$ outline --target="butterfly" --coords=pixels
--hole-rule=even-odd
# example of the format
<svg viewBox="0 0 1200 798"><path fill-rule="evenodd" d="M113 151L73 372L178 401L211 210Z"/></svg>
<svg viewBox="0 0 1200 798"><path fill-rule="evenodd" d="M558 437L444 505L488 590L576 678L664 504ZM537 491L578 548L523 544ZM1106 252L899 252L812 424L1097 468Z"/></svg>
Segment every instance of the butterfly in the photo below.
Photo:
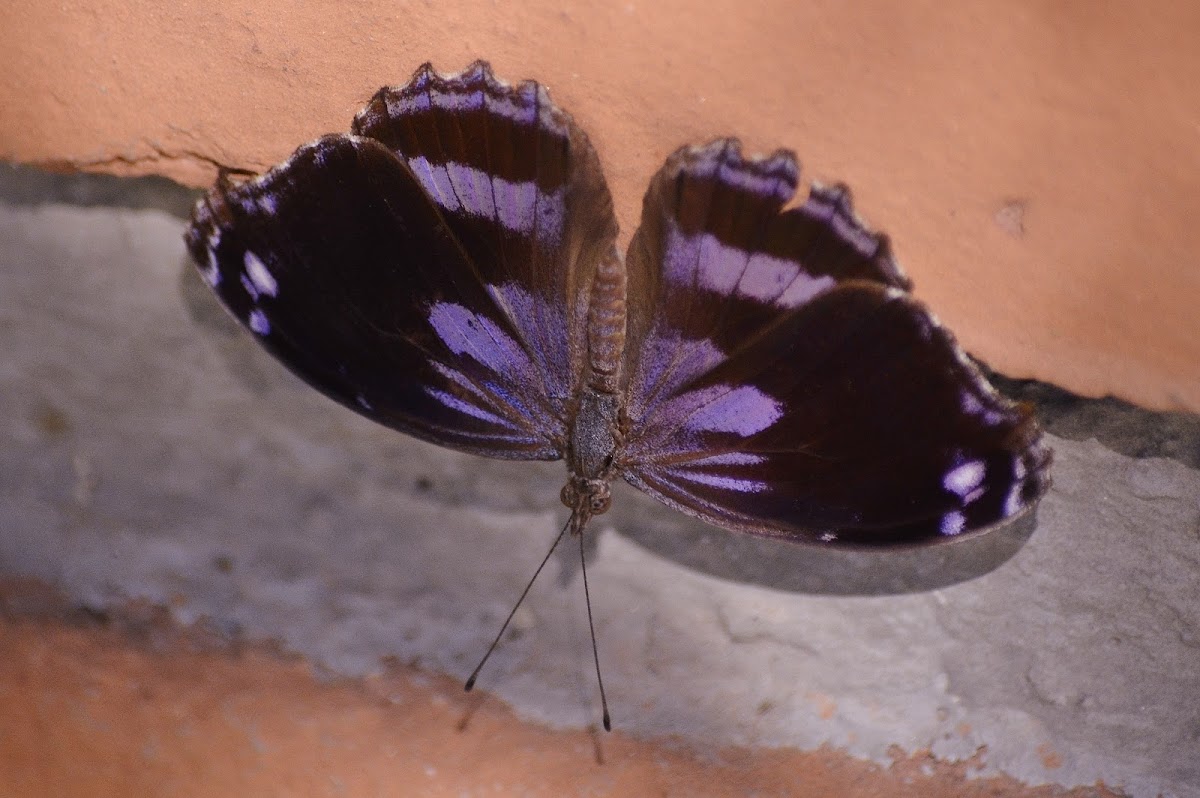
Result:
<svg viewBox="0 0 1200 798"><path fill-rule="evenodd" d="M944 542L987 529L1029 511L1048 488L1051 456L1030 409L1001 397L928 310L913 295L887 240L856 217L847 187L814 185L804 203L786 209L799 185L799 166L788 150L748 159L734 138L676 150L649 183L639 226L622 258L612 202L596 152L583 132L533 80L507 85L481 60L458 75L440 75L427 63L404 86L382 88L354 118L350 134L327 135L299 148L286 162L251 180L225 174L197 204L185 240L201 274L227 308L284 365L335 401L385 426L459 451L509 460L566 460L562 501L571 511L564 533L580 536L589 520L610 508L610 484L619 477L669 506L727 530L821 545L881 546Z"/></svg>

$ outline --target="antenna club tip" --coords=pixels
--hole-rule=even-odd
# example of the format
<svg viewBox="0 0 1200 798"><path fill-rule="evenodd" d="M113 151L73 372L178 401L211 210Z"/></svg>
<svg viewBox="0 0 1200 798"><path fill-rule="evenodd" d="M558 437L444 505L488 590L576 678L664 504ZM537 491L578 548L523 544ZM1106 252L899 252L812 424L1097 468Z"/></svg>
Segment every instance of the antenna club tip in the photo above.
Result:
<svg viewBox="0 0 1200 798"><path fill-rule="evenodd" d="M611 720L609 715L606 712L603 716L603 725L606 732L612 732Z"/></svg>
<svg viewBox="0 0 1200 798"><path fill-rule="evenodd" d="M473 688L475 684L476 678L474 675L465 682L464 689L465 692L470 692Z"/></svg>

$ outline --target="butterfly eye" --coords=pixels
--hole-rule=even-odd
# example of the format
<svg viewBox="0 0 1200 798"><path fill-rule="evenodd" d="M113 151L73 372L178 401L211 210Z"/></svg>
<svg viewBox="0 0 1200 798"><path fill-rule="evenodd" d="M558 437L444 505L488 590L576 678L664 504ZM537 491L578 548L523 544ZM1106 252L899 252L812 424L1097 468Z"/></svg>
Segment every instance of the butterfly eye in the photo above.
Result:
<svg viewBox="0 0 1200 798"><path fill-rule="evenodd" d="M578 494L572 482L568 481L563 487L560 493L560 501L569 508L575 509L578 498Z"/></svg>

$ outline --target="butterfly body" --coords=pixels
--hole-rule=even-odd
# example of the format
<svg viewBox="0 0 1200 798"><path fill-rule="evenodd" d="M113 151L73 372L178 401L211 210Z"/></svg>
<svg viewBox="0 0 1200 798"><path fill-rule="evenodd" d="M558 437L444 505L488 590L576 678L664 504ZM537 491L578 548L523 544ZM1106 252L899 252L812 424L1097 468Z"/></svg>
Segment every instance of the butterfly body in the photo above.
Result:
<svg viewBox="0 0 1200 798"><path fill-rule="evenodd" d="M639 227L621 258L612 204L597 155L585 135L536 83L504 84L480 61L458 76L442 76L426 65L403 87L381 89L354 120L351 135L329 135L302 147L285 163L245 183L223 179L198 205L186 240L202 274L233 314L290 369L338 402L390 428L470 453L509 459L566 459L568 477L562 492L575 534L610 505L610 483L619 477L677 510L735 531L825 545L929 544L980 532L1032 509L1049 484L1049 455L1031 413L996 394L948 333L913 296L884 236L871 232L854 213L845 187L814 187L804 204L786 209L800 183L798 165L789 151L746 159L732 138L676 151L649 184Z"/></svg>

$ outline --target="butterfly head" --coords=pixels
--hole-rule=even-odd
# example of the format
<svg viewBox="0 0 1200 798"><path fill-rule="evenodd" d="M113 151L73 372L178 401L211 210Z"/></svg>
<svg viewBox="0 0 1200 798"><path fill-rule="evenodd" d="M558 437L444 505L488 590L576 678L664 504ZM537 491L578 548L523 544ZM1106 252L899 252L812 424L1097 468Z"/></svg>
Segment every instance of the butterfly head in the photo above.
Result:
<svg viewBox="0 0 1200 798"><path fill-rule="evenodd" d="M609 482L605 479L589 478L571 475L561 491L560 498L563 504L572 510L570 529L572 535L579 535L588 521L594 516L604 514L611 505L611 490Z"/></svg>

